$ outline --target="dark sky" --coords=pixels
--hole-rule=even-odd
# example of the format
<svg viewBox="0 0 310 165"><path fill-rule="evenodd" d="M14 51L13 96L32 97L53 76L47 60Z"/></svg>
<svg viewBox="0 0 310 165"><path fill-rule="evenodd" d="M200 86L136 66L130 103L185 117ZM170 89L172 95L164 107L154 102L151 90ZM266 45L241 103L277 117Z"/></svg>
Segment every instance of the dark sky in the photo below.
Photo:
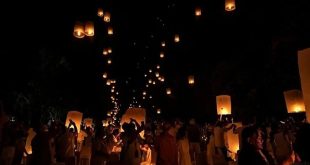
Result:
<svg viewBox="0 0 310 165"><path fill-rule="evenodd" d="M29 101L23 109L46 109L46 107L55 107L64 111L74 109L79 109L89 115L96 115L103 116L107 110L112 109L110 87L106 86L101 74L106 71L117 81L116 89L120 92L119 101L122 110L127 108L133 97L152 114L157 107L162 109L163 115L185 117L195 116L203 120L213 118L216 112L215 96L221 94L228 94L232 96L232 107L234 116L241 118L250 115L278 115L285 114L283 91L300 87L296 54L297 50L309 46L310 28L308 21L310 14L310 2L306 0L287 0L259 1L249 0L236 2L237 8L234 12L224 12L224 0L211 0L183 1L179 0L117 1L66 1L55 0L38 2L10 2L4 6L6 10L1 13L2 26L1 71L1 96L7 111L17 111L16 103L21 93ZM72 34L75 21L93 21L95 25L95 36L91 38L75 39ZM146 89L144 75L150 69L154 70L157 64L161 66L160 73L165 76L165 83L156 85ZM96 14L99 7L111 12L112 18L109 24L105 23ZM112 65L106 65L107 57L102 56L102 49L108 46L112 47ZM190 88L187 83L187 75L195 75L196 85ZM142 100L142 90L147 90L154 97L150 100ZM202 17L194 17L194 10L196 6L200 6L202 10ZM112 37L106 34L108 25L114 27L114 33ZM165 87L171 87L173 91L172 96L165 96ZM180 43L173 43L174 34L179 34L181 39ZM159 56L160 51L165 51L165 59L160 61ZM160 42L166 41L166 47L161 49Z"/></svg>

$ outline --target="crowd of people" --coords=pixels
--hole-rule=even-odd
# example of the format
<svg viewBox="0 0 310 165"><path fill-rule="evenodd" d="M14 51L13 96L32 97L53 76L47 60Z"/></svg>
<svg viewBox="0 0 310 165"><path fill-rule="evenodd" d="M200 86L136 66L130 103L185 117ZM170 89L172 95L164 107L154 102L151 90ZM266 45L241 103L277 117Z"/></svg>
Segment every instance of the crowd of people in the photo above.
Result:
<svg viewBox="0 0 310 165"><path fill-rule="evenodd" d="M310 151L308 153L310 137L310 125L305 122L295 122L291 117L284 121L260 122L262 123L250 122L243 122L242 126L238 126L231 121L219 120L217 122L200 125L194 119L184 122L177 119L174 120L138 122L134 119L127 123L120 124L111 122L106 126L99 124L88 127L82 125L80 131L74 121L70 120L70 124L66 126L63 122L52 120L48 123L42 123L32 128L23 122L17 121L4 121L1 117L0 128L0 165L19 165L23 164L36 165L61 164L66 165L169 165L224 165L228 164L251 165L284 165L305 164L310 163ZM239 138L239 149L237 153L232 153L231 149L227 146L226 131L233 131ZM27 149L27 145L31 146L31 150Z"/></svg>

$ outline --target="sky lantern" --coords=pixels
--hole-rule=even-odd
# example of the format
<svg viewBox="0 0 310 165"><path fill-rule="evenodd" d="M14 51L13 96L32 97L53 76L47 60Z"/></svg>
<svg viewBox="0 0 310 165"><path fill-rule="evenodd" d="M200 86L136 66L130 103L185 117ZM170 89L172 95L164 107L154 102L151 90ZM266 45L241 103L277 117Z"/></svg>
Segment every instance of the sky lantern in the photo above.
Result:
<svg viewBox="0 0 310 165"><path fill-rule="evenodd" d="M107 78L107 73L105 73L107 72L103 73L102 77L105 79Z"/></svg>
<svg viewBox="0 0 310 165"><path fill-rule="evenodd" d="M103 55L108 55L108 51L105 47L103 50Z"/></svg>
<svg viewBox="0 0 310 165"><path fill-rule="evenodd" d="M300 90L294 89L296 90L289 90L284 92L284 94L287 110L288 113L294 113L305 112L305 107L303 98L302 93Z"/></svg>
<svg viewBox="0 0 310 165"><path fill-rule="evenodd" d="M112 60L110 59L108 59L107 63L110 64L112 63Z"/></svg>
<svg viewBox="0 0 310 165"><path fill-rule="evenodd" d="M220 96L216 96L217 110L217 114L220 115L230 115L231 113L231 97L228 95L218 95Z"/></svg>
<svg viewBox="0 0 310 165"><path fill-rule="evenodd" d="M150 68L149 73L152 73L152 70Z"/></svg>
<svg viewBox="0 0 310 165"><path fill-rule="evenodd" d="M196 7L195 10L195 16L199 17L200 16L202 15L202 11L200 7Z"/></svg>
<svg viewBox="0 0 310 165"><path fill-rule="evenodd" d="M108 27L108 35L113 35L113 28L112 27Z"/></svg>
<svg viewBox="0 0 310 165"><path fill-rule="evenodd" d="M110 46L107 50L110 55L112 52L112 48Z"/></svg>
<svg viewBox="0 0 310 165"><path fill-rule="evenodd" d="M91 118L85 118L84 121L84 125L87 127L92 127L93 121L93 119Z"/></svg>
<svg viewBox="0 0 310 165"><path fill-rule="evenodd" d="M166 81L165 80L163 76L159 77L161 78L160 81L162 82Z"/></svg>
<svg viewBox="0 0 310 165"><path fill-rule="evenodd" d="M106 85L109 85L107 86L111 85L111 80L107 80Z"/></svg>
<svg viewBox="0 0 310 165"><path fill-rule="evenodd" d="M157 114L161 114L161 109L157 109L156 113L157 111Z"/></svg>
<svg viewBox="0 0 310 165"><path fill-rule="evenodd" d="M236 7L235 0L225 0L225 10L228 11L232 11L236 9Z"/></svg>
<svg viewBox="0 0 310 165"><path fill-rule="evenodd" d="M298 62L299 72L301 87L302 90L305 107L307 119L308 122L310 122L310 71L310 48L307 48L300 51L298 51Z"/></svg>
<svg viewBox="0 0 310 165"><path fill-rule="evenodd" d="M128 109L127 109L125 113L122 117L121 120L121 125L123 125L126 121L126 123L130 123L131 122L131 118L136 120L140 125L142 121L145 123L146 115L146 110L143 108L130 108ZM144 132L143 130L140 134L141 137L144 137ZM122 132L124 131L122 130L121 130Z"/></svg>
<svg viewBox="0 0 310 165"><path fill-rule="evenodd" d="M158 66L155 68L160 69L160 65L156 65Z"/></svg>
<svg viewBox="0 0 310 165"><path fill-rule="evenodd" d="M155 75L157 77L161 76L160 75L159 72L156 72Z"/></svg>
<svg viewBox="0 0 310 165"><path fill-rule="evenodd" d="M145 90L143 93L144 97L146 94Z"/></svg>
<svg viewBox="0 0 310 165"><path fill-rule="evenodd" d="M97 14L99 17L103 17L104 16L104 12L102 8L98 8Z"/></svg>
<svg viewBox="0 0 310 165"><path fill-rule="evenodd" d="M25 148L28 154L32 154L32 148L31 144L32 140L36 135L36 132L32 129L34 128L29 128L27 134L28 132L28 135L26 141Z"/></svg>
<svg viewBox="0 0 310 165"><path fill-rule="evenodd" d="M76 111L70 111L67 113L66 124L65 123L66 127L68 127L70 122L70 118L76 125L78 133L79 131L80 133L80 127L82 122L83 114L83 113ZM72 125L70 128L73 127Z"/></svg>
<svg viewBox="0 0 310 165"><path fill-rule="evenodd" d="M152 83L152 79L149 79L148 82L150 85Z"/></svg>
<svg viewBox="0 0 310 165"><path fill-rule="evenodd" d="M160 58L164 58L164 52L160 52Z"/></svg>
<svg viewBox="0 0 310 165"><path fill-rule="evenodd" d="M175 34L174 38L174 42L178 43L179 41L180 43L180 36L177 34Z"/></svg>
<svg viewBox="0 0 310 165"><path fill-rule="evenodd" d="M239 149L239 137L237 133L236 135L233 131L233 129L230 129L230 130L226 132L226 138L228 150L232 152L229 153L231 158L234 160L236 160L236 156ZM235 124L237 128L241 127L243 125L240 123L232 123Z"/></svg>
<svg viewBox="0 0 310 165"><path fill-rule="evenodd" d="M110 22L111 18L111 16L110 12L105 12L104 14L104 18L103 18L105 23L106 21L107 23Z"/></svg>
<svg viewBox="0 0 310 165"><path fill-rule="evenodd" d="M154 85L156 85L156 82L154 81L151 83Z"/></svg>
<svg viewBox="0 0 310 165"><path fill-rule="evenodd" d="M87 23L86 21L85 28L85 35L88 36L94 36L94 26L93 22L89 21Z"/></svg>
<svg viewBox="0 0 310 165"><path fill-rule="evenodd" d="M74 32L73 33L74 37L79 38L83 38L85 35L84 31L84 27L82 23L78 22L74 25Z"/></svg>
<svg viewBox="0 0 310 165"><path fill-rule="evenodd" d="M161 44L162 47L165 47L166 45L165 41L162 41Z"/></svg>
<svg viewBox="0 0 310 165"><path fill-rule="evenodd" d="M188 84L190 85L194 85L195 82L194 77L195 76L192 75L188 76Z"/></svg>
<svg viewBox="0 0 310 165"><path fill-rule="evenodd" d="M107 127L108 125L108 121L106 120L102 120L102 123L103 127Z"/></svg>
<svg viewBox="0 0 310 165"><path fill-rule="evenodd" d="M167 88L166 90L166 94L169 95L171 95L172 92L170 88Z"/></svg>

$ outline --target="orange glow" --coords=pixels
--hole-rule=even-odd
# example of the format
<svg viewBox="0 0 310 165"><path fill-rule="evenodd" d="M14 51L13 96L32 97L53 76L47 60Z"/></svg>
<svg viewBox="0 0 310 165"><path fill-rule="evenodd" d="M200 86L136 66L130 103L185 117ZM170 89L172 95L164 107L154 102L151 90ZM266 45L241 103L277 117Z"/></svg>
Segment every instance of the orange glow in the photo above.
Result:
<svg viewBox="0 0 310 165"><path fill-rule="evenodd" d="M196 17L197 16L201 16L202 12L201 8L200 7L196 7L195 12Z"/></svg>
<svg viewBox="0 0 310 165"><path fill-rule="evenodd" d="M157 114L161 114L161 109L157 109Z"/></svg>
<svg viewBox="0 0 310 165"><path fill-rule="evenodd" d="M231 113L231 99L229 95L218 95L220 96L216 96L217 110L217 114L220 115L230 115Z"/></svg>
<svg viewBox="0 0 310 165"><path fill-rule="evenodd" d="M111 18L111 14L109 12L105 12L104 17L104 22L108 22L106 23L110 22Z"/></svg>
<svg viewBox="0 0 310 165"><path fill-rule="evenodd" d="M82 121L83 113L76 111L70 111L67 113L66 124L65 123L66 127L68 127L70 122L69 123L70 118L76 125L78 133L79 131L80 133L80 128Z"/></svg>
<svg viewBox="0 0 310 165"><path fill-rule="evenodd" d="M107 78L107 73L105 72L102 77L105 78Z"/></svg>
<svg viewBox="0 0 310 165"><path fill-rule="evenodd" d="M228 11L232 11L236 9L235 0L225 0L225 10Z"/></svg>
<svg viewBox="0 0 310 165"><path fill-rule="evenodd" d="M98 8L97 14L99 17L103 17L104 16L104 12L102 8Z"/></svg>
<svg viewBox="0 0 310 165"><path fill-rule="evenodd" d="M188 77L188 82L190 85L194 85L195 82L194 77L193 75L189 76Z"/></svg>
<svg viewBox="0 0 310 165"><path fill-rule="evenodd" d="M93 22L87 22L85 25L85 35L88 36L94 36L94 26Z"/></svg>
<svg viewBox="0 0 310 165"><path fill-rule="evenodd" d="M177 33L174 38L174 40L176 43L180 42L180 37Z"/></svg>
<svg viewBox="0 0 310 165"><path fill-rule="evenodd" d="M160 58L164 58L164 52L161 52L160 54Z"/></svg>
<svg viewBox="0 0 310 165"><path fill-rule="evenodd" d="M161 44L162 47L165 47L166 46L165 41L162 41Z"/></svg>
<svg viewBox="0 0 310 165"><path fill-rule="evenodd" d="M110 59L106 62L109 64L113 63L112 62L112 60Z"/></svg>
<svg viewBox="0 0 310 165"><path fill-rule="evenodd" d="M79 38L83 38L85 36L84 32L84 28L83 24L82 24L78 22L77 22L74 27L74 32L73 33L74 37Z"/></svg>
<svg viewBox="0 0 310 165"><path fill-rule="evenodd" d="M297 90L289 90L284 92L284 94L287 110L288 113L294 113L305 112L305 106L302 93L301 91L296 89Z"/></svg>
<svg viewBox="0 0 310 165"><path fill-rule="evenodd" d="M171 95L172 92L170 88L167 88L166 90L166 94L169 95Z"/></svg>
<svg viewBox="0 0 310 165"><path fill-rule="evenodd" d="M108 27L108 35L113 35L113 28L112 27Z"/></svg>

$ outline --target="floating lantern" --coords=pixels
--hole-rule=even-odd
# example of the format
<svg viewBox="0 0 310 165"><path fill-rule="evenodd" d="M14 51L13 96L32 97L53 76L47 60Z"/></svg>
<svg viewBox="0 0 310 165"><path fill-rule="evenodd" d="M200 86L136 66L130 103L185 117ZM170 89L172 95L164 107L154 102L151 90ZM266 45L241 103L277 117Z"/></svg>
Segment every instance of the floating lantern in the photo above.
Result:
<svg viewBox="0 0 310 165"><path fill-rule="evenodd" d="M217 114L220 115L230 115L231 113L231 99L229 95L218 95L220 96L216 96L217 110Z"/></svg>
<svg viewBox="0 0 310 165"><path fill-rule="evenodd" d="M160 81L163 82L165 81L164 77L162 75Z"/></svg>
<svg viewBox="0 0 310 165"><path fill-rule="evenodd" d="M174 42L178 43L179 41L180 43L180 38L178 34L177 33L174 37Z"/></svg>
<svg viewBox="0 0 310 165"><path fill-rule="evenodd" d="M111 18L111 14L109 12L105 12L104 15L104 22L108 22L106 23L110 22Z"/></svg>
<svg viewBox="0 0 310 165"><path fill-rule="evenodd" d="M161 52L160 54L160 58L164 58L164 52Z"/></svg>
<svg viewBox="0 0 310 165"><path fill-rule="evenodd" d="M160 65L156 65L158 66L155 68L160 69Z"/></svg>
<svg viewBox="0 0 310 165"><path fill-rule="evenodd" d="M157 77L161 76L160 75L159 72L156 72L155 75Z"/></svg>
<svg viewBox="0 0 310 165"><path fill-rule="evenodd" d="M108 35L113 35L113 28L112 27L108 27Z"/></svg>
<svg viewBox="0 0 310 165"><path fill-rule="evenodd" d="M196 7L195 10L195 15L197 16L201 16L202 12L202 11L200 7Z"/></svg>
<svg viewBox="0 0 310 165"><path fill-rule="evenodd" d="M236 156L239 149L239 137L237 133L236 135L233 131L233 129L230 129L230 130L226 132L227 146L229 151L232 151L229 153L231 158L234 160L236 160ZM240 123L234 123L237 127L238 128L242 126L242 124Z"/></svg>
<svg viewBox="0 0 310 165"><path fill-rule="evenodd" d="M102 74L104 75L102 76L105 80L107 77L107 73L106 72Z"/></svg>
<svg viewBox="0 0 310 165"><path fill-rule="evenodd" d="M84 121L84 125L87 127L92 127L93 121L93 119L89 118L85 118Z"/></svg>
<svg viewBox="0 0 310 165"><path fill-rule="evenodd" d="M107 63L110 64L112 63L112 60L110 59L108 59Z"/></svg>
<svg viewBox="0 0 310 165"><path fill-rule="evenodd" d="M236 9L235 0L225 0L225 10L228 11L232 11Z"/></svg>
<svg viewBox="0 0 310 165"><path fill-rule="evenodd" d="M161 109L157 109L157 114L161 114Z"/></svg>
<svg viewBox="0 0 310 165"><path fill-rule="evenodd" d="M194 85L195 82L194 77L193 75L189 76L188 77L188 84L190 85Z"/></svg>
<svg viewBox="0 0 310 165"><path fill-rule="evenodd" d="M303 98L302 93L300 90L288 90L290 91L285 91L284 94L287 110L288 113L294 113L305 112L305 107Z"/></svg>
<svg viewBox="0 0 310 165"><path fill-rule="evenodd" d="M74 27L74 29L73 33L74 37L79 38L83 38L85 35L84 31L84 27L82 23L78 22L77 22Z"/></svg>
<svg viewBox="0 0 310 165"><path fill-rule="evenodd" d="M99 17L103 17L104 16L104 12L102 8L98 8L97 14Z"/></svg>
<svg viewBox="0 0 310 165"><path fill-rule="evenodd" d="M152 70L150 68L149 73L152 73Z"/></svg>
<svg viewBox="0 0 310 165"><path fill-rule="evenodd" d="M68 127L70 123L70 118L76 125L78 133L79 131L80 133L80 128L82 121L83 113L76 111L70 111L67 113L66 124L65 123L66 127ZM73 126L69 127L72 128L73 128Z"/></svg>
<svg viewBox="0 0 310 165"><path fill-rule="evenodd" d="M161 44L162 47L165 47L166 46L165 41L162 41Z"/></svg>
<svg viewBox="0 0 310 165"><path fill-rule="evenodd" d="M85 28L85 35L88 36L94 36L94 26L93 22L89 22L91 21L87 22L86 21Z"/></svg>
<svg viewBox="0 0 310 165"><path fill-rule="evenodd" d="M111 80L107 80L106 85L109 85L107 86L111 85Z"/></svg>
<svg viewBox="0 0 310 165"><path fill-rule="evenodd" d="M112 48L110 46L107 51L109 51L107 52L111 54L112 52Z"/></svg>
<svg viewBox="0 0 310 165"><path fill-rule="evenodd" d="M108 50L105 48L103 51L103 55L108 55Z"/></svg>
<svg viewBox="0 0 310 165"><path fill-rule="evenodd" d="M154 80L152 84L155 85L156 85L156 82Z"/></svg>
<svg viewBox="0 0 310 165"><path fill-rule="evenodd" d="M151 84L152 82L151 78L150 80L149 78L148 83Z"/></svg>
<svg viewBox="0 0 310 165"><path fill-rule="evenodd" d="M172 92L170 88L167 88L166 90L166 94L169 95L171 95Z"/></svg>
<svg viewBox="0 0 310 165"><path fill-rule="evenodd" d="M144 90L143 95L146 95L146 92Z"/></svg>
<svg viewBox="0 0 310 165"><path fill-rule="evenodd" d="M303 96L306 112L307 121L310 122L310 71L310 48L306 48L306 49L299 51L298 52L298 62L300 79Z"/></svg>

